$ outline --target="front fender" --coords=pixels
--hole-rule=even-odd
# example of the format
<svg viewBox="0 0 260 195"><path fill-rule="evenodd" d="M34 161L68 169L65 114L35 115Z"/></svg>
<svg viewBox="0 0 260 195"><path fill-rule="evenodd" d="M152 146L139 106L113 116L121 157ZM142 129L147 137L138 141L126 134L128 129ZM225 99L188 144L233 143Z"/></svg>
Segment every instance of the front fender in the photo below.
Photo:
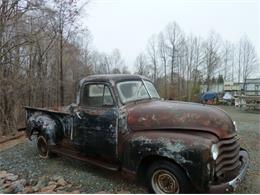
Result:
<svg viewBox="0 0 260 195"><path fill-rule="evenodd" d="M133 172L137 172L140 165L142 161L150 156L163 157L175 162L177 164L184 170L194 186L199 190L203 191L206 189L211 178L210 161L211 163L211 155L210 151L211 141L202 137L194 135L176 133L166 132L147 132L143 133L141 132L136 133L130 138L125 146L124 153L123 161L124 167Z"/></svg>

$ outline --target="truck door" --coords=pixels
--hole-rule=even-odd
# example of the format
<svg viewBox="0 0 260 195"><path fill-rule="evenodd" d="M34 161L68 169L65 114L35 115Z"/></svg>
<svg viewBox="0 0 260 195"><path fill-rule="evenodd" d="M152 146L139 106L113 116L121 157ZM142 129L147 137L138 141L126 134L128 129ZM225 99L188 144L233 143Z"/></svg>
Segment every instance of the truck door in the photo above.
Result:
<svg viewBox="0 0 260 195"><path fill-rule="evenodd" d="M79 110L75 113L74 118L74 127L73 140L75 144L77 144L83 154L85 155L97 157L112 162L116 161L117 157L117 124L118 118L117 109L115 105L114 100L110 88L108 84L100 83L86 83L82 88L80 100Z"/></svg>

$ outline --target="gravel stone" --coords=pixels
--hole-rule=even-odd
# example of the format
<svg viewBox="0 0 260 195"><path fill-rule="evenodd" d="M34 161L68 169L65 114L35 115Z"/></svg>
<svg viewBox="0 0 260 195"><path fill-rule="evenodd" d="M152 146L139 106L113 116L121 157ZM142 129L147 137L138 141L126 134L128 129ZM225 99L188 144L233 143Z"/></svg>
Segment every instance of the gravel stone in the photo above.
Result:
<svg viewBox="0 0 260 195"><path fill-rule="evenodd" d="M11 186L12 183L9 181L7 182L3 185L3 188L9 188L7 187Z"/></svg>
<svg viewBox="0 0 260 195"><path fill-rule="evenodd" d="M64 186L68 183L62 178L61 178L57 181L57 185L60 186Z"/></svg>
<svg viewBox="0 0 260 195"><path fill-rule="evenodd" d="M72 191L71 194L80 194L80 191L78 190L74 190L76 191Z"/></svg>
<svg viewBox="0 0 260 195"><path fill-rule="evenodd" d="M94 193L96 194L109 194L109 192L103 191L99 191L99 192Z"/></svg>
<svg viewBox="0 0 260 195"><path fill-rule="evenodd" d="M26 186L23 191L22 193L24 194L33 193L34 191L32 187L33 186Z"/></svg>
<svg viewBox="0 0 260 195"><path fill-rule="evenodd" d="M13 182L11 186L12 186L14 194L15 193L22 192L24 189L25 183L26 185L26 180L25 179L22 179L18 180L14 182Z"/></svg>
<svg viewBox="0 0 260 195"><path fill-rule="evenodd" d="M5 178L7 174L7 172L5 171L0 171L0 179Z"/></svg>
<svg viewBox="0 0 260 195"><path fill-rule="evenodd" d="M52 180L57 182L59 179L62 179L62 177L57 175L54 175L52 178Z"/></svg>
<svg viewBox="0 0 260 195"><path fill-rule="evenodd" d="M45 192L54 191L54 189L58 186L55 184L51 184L53 185L49 185L45 187L41 188L41 192Z"/></svg>
<svg viewBox="0 0 260 195"><path fill-rule="evenodd" d="M15 175L11 173L8 173L5 178L6 179L4 180L15 181L18 179L18 175Z"/></svg>
<svg viewBox="0 0 260 195"><path fill-rule="evenodd" d="M30 179L29 181L29 185L33 186L37 185L38 181L38 179Z"/></svg>
<svg viewBox="0 0 260 195"><path fill-rule="evenodd" d="M3 190L4 193L9 194L14 194L15 192L13 186L10 186L6 188Z"/></svg>
<svg viewBox="0 0 260 195"><path fill-rule="evenodd" d="M48 185L49 180L47 176L43 176L39 178L37 185L33 187L34 191L38 191L42 188Z"/></svg>

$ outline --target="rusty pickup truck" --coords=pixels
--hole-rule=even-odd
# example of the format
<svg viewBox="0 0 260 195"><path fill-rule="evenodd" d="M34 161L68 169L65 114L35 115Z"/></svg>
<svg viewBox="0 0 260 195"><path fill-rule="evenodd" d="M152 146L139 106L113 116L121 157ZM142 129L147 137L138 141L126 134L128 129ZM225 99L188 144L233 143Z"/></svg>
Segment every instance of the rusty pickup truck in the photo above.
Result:
<svg viewBox="0 0 260 195"><path fill-rule="evenodd" d="M248 152L240 147L236 125L226 112L216 107L193 103L161 100L152 82L145 77L137 75L93 75L82 79L77 86L76 103L66 107L52 108L38 108L26 107L26 132L29 139L33 135L37 136L37 146L39 154L42 158L47 158L56 153L80 160L114 171L120 171L129 178L136 178L145 183L151 193L188 193L199 192L216 193L231 192L235 190L244 177L249 164Z"/></svg>

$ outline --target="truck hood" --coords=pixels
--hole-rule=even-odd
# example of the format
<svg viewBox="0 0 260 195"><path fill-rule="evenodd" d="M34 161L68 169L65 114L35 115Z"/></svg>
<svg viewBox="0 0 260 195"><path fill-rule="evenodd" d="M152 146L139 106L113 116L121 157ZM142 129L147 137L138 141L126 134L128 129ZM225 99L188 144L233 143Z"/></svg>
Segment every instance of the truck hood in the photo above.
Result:
<svg viewBox="0 0 260 195"><path fill-rule="evenodd" d="M154 100L156 101L141 102L127 105L126 107L128 114L128 127L134 131L147 130L170 130L181 131L185 130L194 131L202 131L215 134L219 139L223 139L233 137L236 133L234 125L232 119L228 116L226 112L216 107L193 103L182 102L174 101L166 101Z"/></svg>

